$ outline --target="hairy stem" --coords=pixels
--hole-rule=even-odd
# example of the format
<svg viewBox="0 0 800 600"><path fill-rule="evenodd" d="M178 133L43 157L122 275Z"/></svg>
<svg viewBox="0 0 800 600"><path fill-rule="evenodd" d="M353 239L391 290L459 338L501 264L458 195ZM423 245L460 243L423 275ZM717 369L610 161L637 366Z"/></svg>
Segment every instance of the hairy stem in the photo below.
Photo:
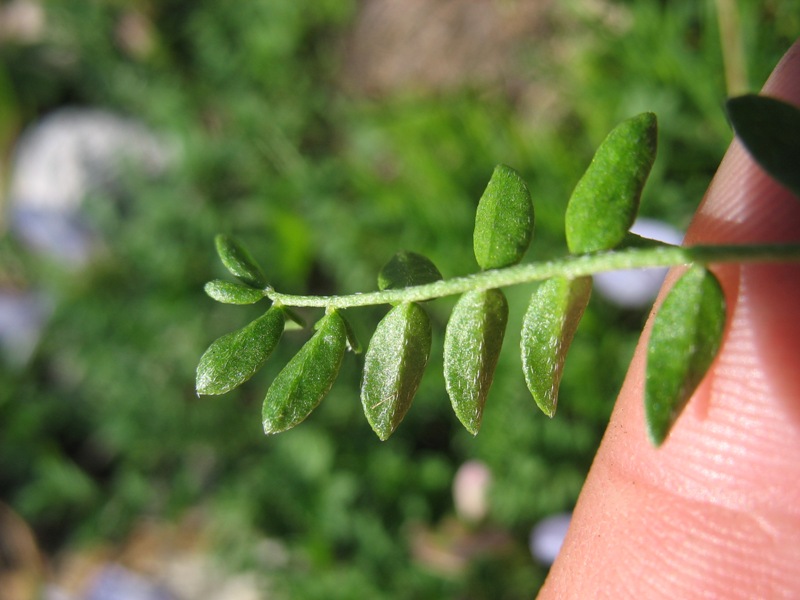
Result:
<svg viewBox="0 0 800 600"><path fill-rule="evenodd" d="M550 261L522 264L500 269L483 271L467 276L442 280L427 284L399 289L335 296L309 296L284 294L268 288L264 294L274 302L293 307L319 307L344 308L405 302L418 302L462 293L473 290L485 290L544 280L556 276L572 278L608 271L686 265L692 263L700 264L758 262L791 262L800 261L800 244L780 245L696 246L685 247L673 246L661 246L649 248L632 248L575 256L568 256Z"/></svg>

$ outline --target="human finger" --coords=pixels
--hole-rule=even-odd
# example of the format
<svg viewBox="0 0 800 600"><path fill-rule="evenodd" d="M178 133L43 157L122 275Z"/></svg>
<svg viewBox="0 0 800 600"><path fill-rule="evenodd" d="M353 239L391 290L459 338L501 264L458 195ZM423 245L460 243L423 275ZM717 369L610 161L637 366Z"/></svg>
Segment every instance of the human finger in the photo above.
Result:
<svg viewBox="0 0 800 600"><path fill-rule="evenodd" d="M800 547L800 436L800 321L795 315L800 291L800 268L795 265L730 265L715 267L730 308L723 346L708 376L688 404L662 448L652 447L646 433L642 399L644 376L644 346L650 327L646 326L604 438L577 505L570 531L539 598L709 598L786 598L800 590L800 571L795 566ZM737 141L733 141L687 234L686 244L800 241L800 202L755 165ZM800 41L789 50L761 92L800 105Z"/></svg>

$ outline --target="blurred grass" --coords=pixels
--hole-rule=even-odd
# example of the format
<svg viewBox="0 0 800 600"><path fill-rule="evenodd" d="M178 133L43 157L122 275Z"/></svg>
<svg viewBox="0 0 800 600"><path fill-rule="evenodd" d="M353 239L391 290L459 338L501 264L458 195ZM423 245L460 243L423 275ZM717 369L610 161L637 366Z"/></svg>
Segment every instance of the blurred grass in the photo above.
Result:
<svg viewBox="0 0 800 600"><path fill-rule="evenodd" d="M29 253L7 232L0 249L0 275L20 285L49 291L58 301L41 346L25 370L0 370L0 495L32 524L50 553L84 540L120 540L143 515L176 518L197 504L208 507L219 526L219 549L239 566L247 566L254 541L263 535L283 539L293 559L266 577L293 598L355 598L529 598L547 573L527 556L527 532L543 516L572 508L599 441L645 315L594 299L575 340L554 421L537 414L519 371L518 330L530 289L510 289L511 323L480 435L475 439L461 431L449 407L441 375L441 338L452 300L431 303L436 335L432 360L414 407L394 437L382 445L369 429L358 404L359 359L350 356L331 395L307 422L290 432L266 439L260 431L260 403L269 381L303 341L302 334L289 333L263 373L237 391L220 398L197 398L192 388L196 360L210 341L255 316L259 308L218 306L201 292L205 280L225 276L213 252L214 233L234 233L250 246L279 290L325 293L372 289L378 268L399 248L425 253L447 277L472 271L471 234L475 206L496 162L512 165L529 181L537 212L537 229L529 261L563 252L562 217L566 199L601 138L620 120L645 109L659 114L660 154L643 199L642 213L685 228L731 137L722 110L726 87L719 34L712 2L566 2L551 6L546 35L516 41L514 86L501 81L362 94L341 83L345 43L360 6L354 2L265 0L239 4L186 0L97 2L45 2L47 31L37 42L0 42L0 137L6 161L16 131L62 105L100 106L136 117L177 140L185 152L180 165L155 181L129 176L130 200L124 219L97 202L87 203L87 216L108 242L105 256L78 276ZM506 531L513 543L501 554L480 555L454 576L412 559L412 525L436 530L453 512L449 486L459 464L470 458L484 459L494 473L491 514L484 527ZM757 88L800 30L800 1L738 2L750 90ZM137 53L119 42L119 24L133 13L148 25L149 47ZM367 341L381 310L350 311L363 343Z"/></svg>

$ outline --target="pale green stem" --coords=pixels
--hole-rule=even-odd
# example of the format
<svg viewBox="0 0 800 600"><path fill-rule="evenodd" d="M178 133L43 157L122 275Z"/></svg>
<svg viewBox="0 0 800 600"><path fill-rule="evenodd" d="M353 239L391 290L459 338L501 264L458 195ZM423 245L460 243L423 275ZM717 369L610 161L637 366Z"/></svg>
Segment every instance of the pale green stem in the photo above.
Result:
<svg viewBox="0 0 800 600"><path fill-rule="evenodd" d="M716 0L716 7L720 37L727 92L728 96L735 96L748 92L748 83L746 63L739 13L736 0Z"/></svg>
<svg viewBox="0 0 800 600"><path fill-rule="evenodd" d="M800 244L783 245L697 246L684 247L672 246L662 246L650 248L633 248L576 256L570 256L543 262L522 264L500 269L484 271L469 275L406 288L336 296L308 296L284 294L270 289L265 290L265 295L274 302L293 307L328 307L341 309L362 306L424 301L474 290L485 290L544 280L556 276L572 278L608 271L684 265L692 263L709 264L717 263L790 262L800 261Z"/></svg>

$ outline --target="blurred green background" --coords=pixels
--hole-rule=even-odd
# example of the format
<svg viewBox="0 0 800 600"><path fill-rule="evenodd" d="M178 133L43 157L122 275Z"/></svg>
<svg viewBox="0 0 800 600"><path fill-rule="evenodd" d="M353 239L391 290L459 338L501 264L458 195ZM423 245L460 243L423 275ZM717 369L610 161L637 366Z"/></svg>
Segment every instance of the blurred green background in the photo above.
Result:
<svg viewBox="0 0 800 600"><path fill-rule="evenodd" d="M82 218L103 239L103 250L85 266L73 269L25 247L4 216L0 253L0 281L7 290L45 293L53 307L34 354L22 364L9 359L0 369L0 498L30 525L44 554L52 559L94 545L123 545L141 521L176 522L200 510L210 552L232 573L253 571L265 598L530 598L547 574L528 552L528 533L542 517L571 510L604 429L646 312L619 308L595 296L567 361L557 417L551 421L538 412L523 383L518 356L519 328L531 287L509 289L510 325L480 434L472 439L452 415L441 375L441 342L452 300L433 301L434 349L421 389L404 423L387 443L378 442L360 411L359 358L349 355L332 393L305 423L273 438L261 434L260 405L270 380L307 338L304 333L288 333L264 370L242 388L222 397L196 397L193 387L197 359L212 340L252 319L261 308L217 305L201 291L206 280L226 276L214 253L213 236L220 231L236 235L249 246L278 290L301 293L344 293L374 289L377 270L399 248L425 253L448 278L476 270L470 243L475 206L496 162L510 164L528 181L537 211L537 231L526 261L562 253L564 202L598 144L616 122L645 110L658 113L660 152L642 201L642 213L684 230L731 138L722 107L728 92L756 91L800 30L800 0L738 1L738 20L720 30L719 8L733 3L592 0L540 1L251 0L237 3L206 0L13 1L0 5L32 4L39 12L31 32L0 25L0 150L4 193L12 173L15 144L26 127L63 106L101 108L134 118L175 144L177 158L156 178L127 169L120 176L124 200L102 191L82 204ZM478 524L458 520L450 489L458 466L471 459L482 460L492 472L488 515ZM383 309L347 311L365 344ZM280 560L263 556L264 539L280 548ZM12 210L5 192L3 215Z"/></svg>

